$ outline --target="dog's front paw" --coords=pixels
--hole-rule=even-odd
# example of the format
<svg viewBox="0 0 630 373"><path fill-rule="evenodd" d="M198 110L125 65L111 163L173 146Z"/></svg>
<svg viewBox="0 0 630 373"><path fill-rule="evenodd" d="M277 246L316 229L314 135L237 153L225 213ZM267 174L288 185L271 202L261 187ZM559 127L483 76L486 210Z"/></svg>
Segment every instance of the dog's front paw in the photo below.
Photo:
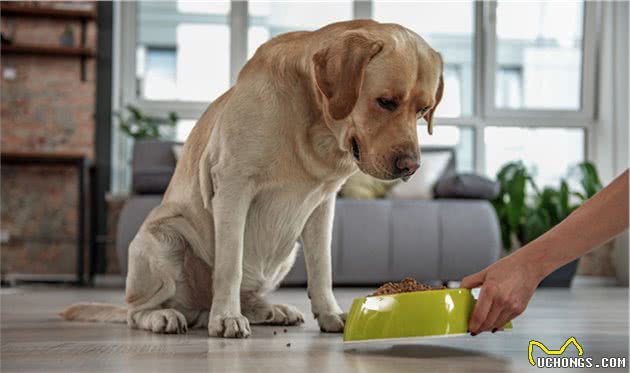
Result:
<svg viewBox="0 0 630 373"><path fill-rule="evenodd" d="M210 315L208 326L208 334L213 337L236 338L246 338L251 335L251 331L248 319L241 315L235 316L216 316Z"/></svg>
<svg viewBox="0 0 630 373"><path fill-rule="evenodd" d="M333 333L342 333L344 330L346 315L345 313L327 313L323 314L319 314L317 318L318 323L322 332Z"/></svg>

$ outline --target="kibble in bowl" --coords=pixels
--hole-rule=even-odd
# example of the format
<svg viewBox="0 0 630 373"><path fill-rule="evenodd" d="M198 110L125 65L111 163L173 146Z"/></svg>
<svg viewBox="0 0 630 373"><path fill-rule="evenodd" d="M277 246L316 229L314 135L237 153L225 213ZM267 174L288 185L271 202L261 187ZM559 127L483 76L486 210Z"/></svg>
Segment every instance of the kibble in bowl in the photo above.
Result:
<svg viewBox="0 0 630 373"><path fill-rule="evenodd" d="M412 278L408 277L403 280L399 282L395 283L389 282L379 287L372 295L373 296L381 295L398 294L402 293L423 291L432 290L438 290L445 289L445 286L432 287L429 285L423 284L418 282Z"/></svg>
<svg viewBox="0 0 630 373"><path fill-rule="evenodd" d="M413 279L408 278L400 282L384 284L369 296L355 299L348 313L344 333L344 342L350 343L372 341L392 341L441 336L451 336L467 334L469 318L474 306L475 301L469 289L450 289L442 287L433 287L417 282ZM507 323L504 329L512 329L511 323Z"/></svg>

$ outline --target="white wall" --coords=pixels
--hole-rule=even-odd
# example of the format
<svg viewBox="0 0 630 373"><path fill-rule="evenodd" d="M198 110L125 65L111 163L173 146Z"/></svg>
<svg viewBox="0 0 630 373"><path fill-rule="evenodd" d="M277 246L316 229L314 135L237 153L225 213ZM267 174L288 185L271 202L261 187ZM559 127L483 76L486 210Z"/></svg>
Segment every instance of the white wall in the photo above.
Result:
<svg viewBox="0 0 630 373"><path fill-rule="evenodd" d="M590 152L591 158L597 165L604 184L608 183L627 168L630 163L628 148L630 143L629 124L630 99L629 95L630 77L629 67L630 45L629 35L630 3L625 2L602 2L602 32L601 36L602 40L599 63L599 87L598 104L599 120L596 127L592 132ZM629 242L627 233L615 240L612 260L617 272L618 284L628 286L628 281Z"/></svg>

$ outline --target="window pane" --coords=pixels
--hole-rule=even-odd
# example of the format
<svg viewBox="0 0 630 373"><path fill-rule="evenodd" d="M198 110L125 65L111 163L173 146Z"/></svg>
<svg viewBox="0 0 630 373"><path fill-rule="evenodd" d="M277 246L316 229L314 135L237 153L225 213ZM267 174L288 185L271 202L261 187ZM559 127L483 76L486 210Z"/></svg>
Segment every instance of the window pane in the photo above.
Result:
<svg viewBox="0 0 630 373"><path fill-rule="evenodd" d="M458 172L474 172L474 128L461 126L435 126L432 136L426 133L426 126L422 125L418 125L417 130L420 144L422 149L433 148L455 148L456 160L456 167Z"/></svg>
<svg viewBox="0 0 630 373"><path fill-rule="evenodd" d="M136 75L138 82L138 96L151 100L211 101L229 88L230 52L228 17L231 3L218 1L211 2L177 1L165 2L143 1L137 3L138 11L138 30Z"/></svg>
<svg viewBox="0 0 630 373"><path fill-rule="evenodd" d="M378 21L398 23L414 31L424 38L434 49L441 53L444 61L444 72L445 88L443 100L438 107L436 115L442 117L451 117L468 116L472 114L472 96L473 87L472 74L474 56L473 52L474 14L472 1L454 2L395 2L376 0L373 5L373 18Z"/></svg>
<svg viewBox="0 0 630 373"><path fill-rule="evenodd" d="M193 119L179 119L177 123L175 130L175 141L185 142L197 121Z"/></svg>
<svg viewBox="0 0 630 373"><path fill-rule="evenodd" d="M499 1L497 7L497 67L495 83L495 105L499 108L511 109L580 110L583 16L583 1L517 2Z"/></svg>
<svg viewBox="0 0 630 373"><path fill-rule="evenodd" d="M484 139L486 156L485 168L488 176L495 177L499 169L505 164L512 161L522 161L535 176L536 183L540 186L552 186L557 187L561 177L566 177L571 167L584 160L585 137L583 129L575 128L538 128L516 127L486 127L484 131Z"/></svg>
<svg viewBox="0 0 630 373"><path fill-rule="evenodd" d="M250 1L248 6L249 10L248 57L251 57L259 46L270 38L282 33L299 30L314 30L322 27L330 23L352 19L352 0L342 0L333 2L328 1L314 2L290 2L268 1Z"/></svg>

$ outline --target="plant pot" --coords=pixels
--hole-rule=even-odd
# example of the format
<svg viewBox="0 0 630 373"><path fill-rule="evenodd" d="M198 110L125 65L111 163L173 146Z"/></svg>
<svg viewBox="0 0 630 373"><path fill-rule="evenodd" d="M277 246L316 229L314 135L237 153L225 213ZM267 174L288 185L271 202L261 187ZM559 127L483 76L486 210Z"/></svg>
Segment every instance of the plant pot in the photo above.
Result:
<svg viewBox="0 0 630 373"><path fill-rule="evenodd" d="M571 282L577 270L579 259L577 259L557 269L546 277L540 284L539 287L571 287Z"/></svg>
<svg viewBox="0 0 630 373"><path fill-rule="evenodd" d="M627 232L617 238L613 252L613 262L615 269L617 281L617 285L622 286L628 287L629 283L629 238Z"/></svg>

